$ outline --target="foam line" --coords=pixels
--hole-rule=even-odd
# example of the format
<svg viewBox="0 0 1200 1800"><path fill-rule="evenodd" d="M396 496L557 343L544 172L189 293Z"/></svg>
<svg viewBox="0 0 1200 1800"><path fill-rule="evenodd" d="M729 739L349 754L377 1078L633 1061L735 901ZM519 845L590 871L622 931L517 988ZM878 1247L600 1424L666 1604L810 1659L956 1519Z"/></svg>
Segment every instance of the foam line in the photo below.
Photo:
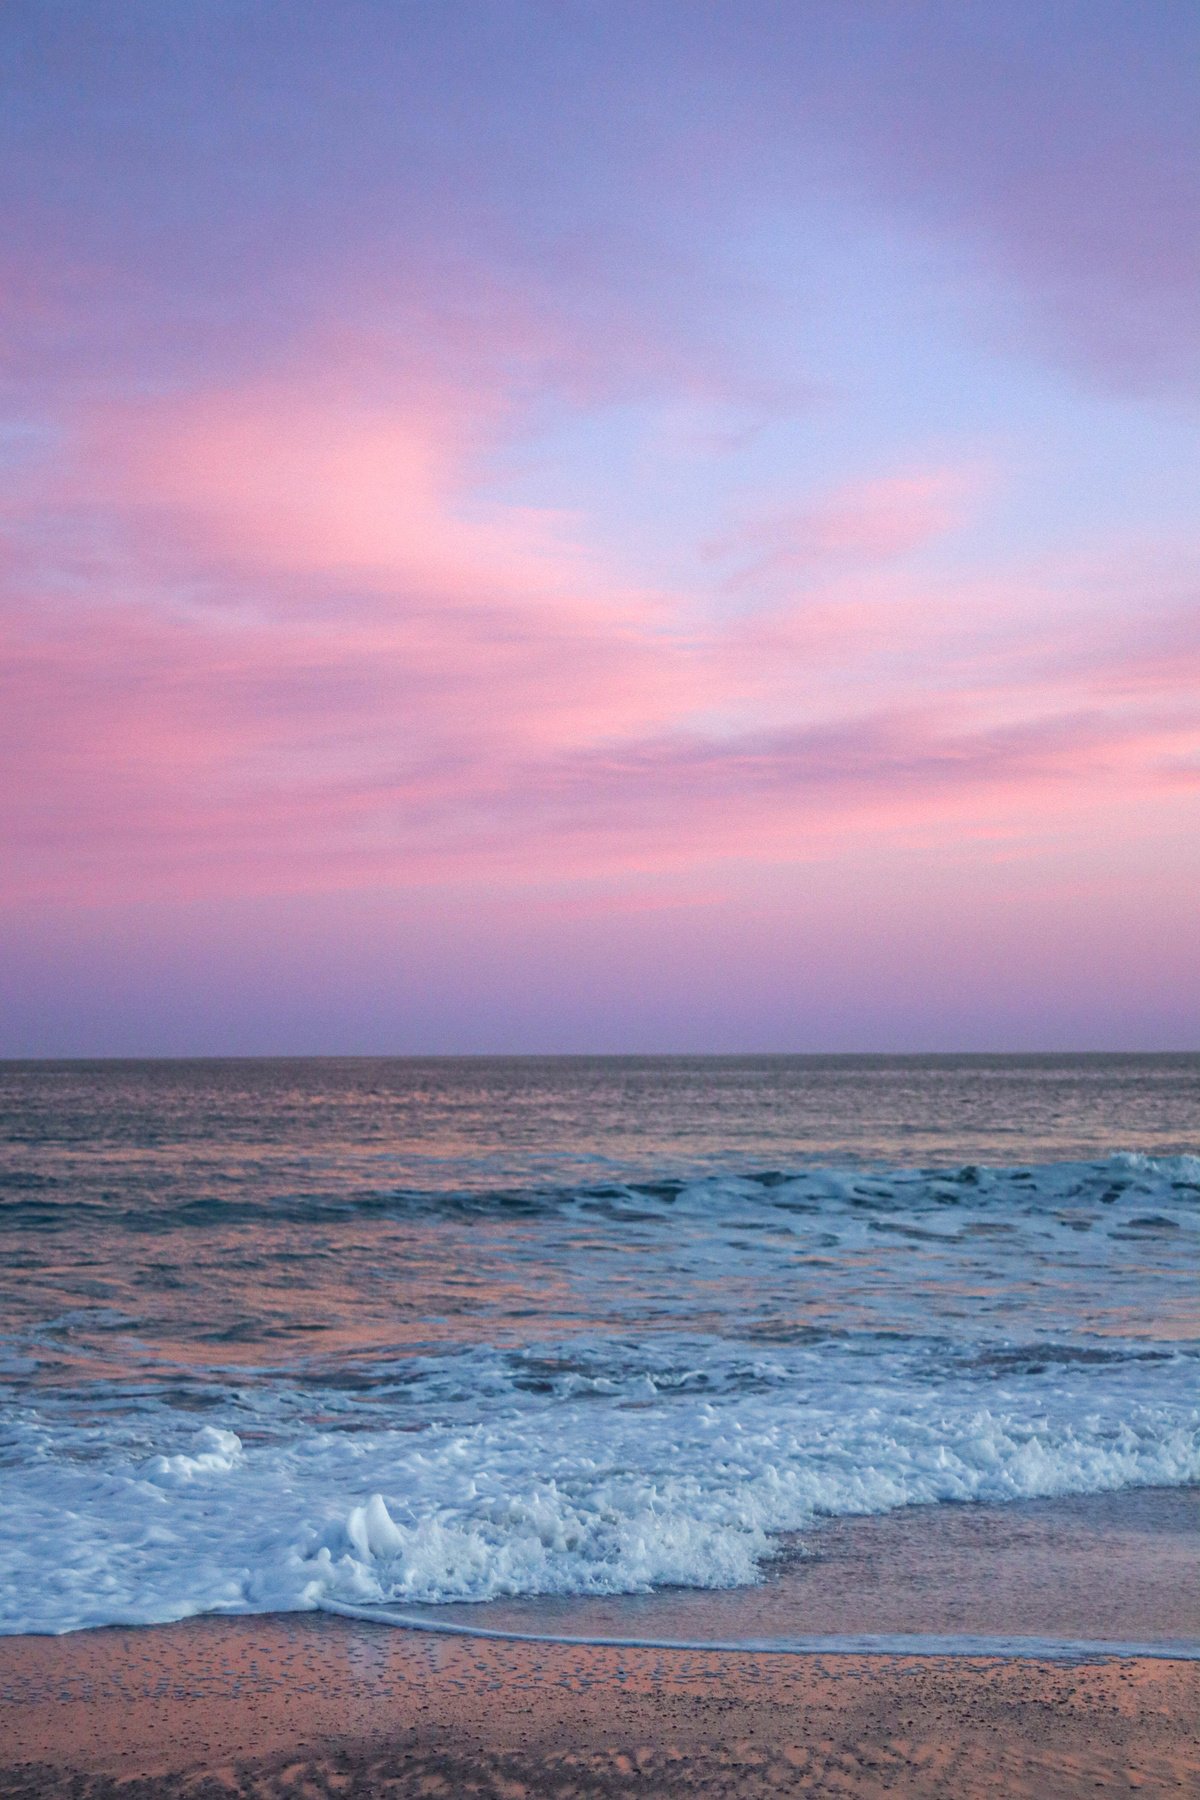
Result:
<svg viewBox="0 0 1200 1800"><path fill-rule="evenodd" d="M722 1653L986 1658L1066 1661L1108 1659L1144 1659L1200 1661L1200 1643L1175 1641L1147 1642L956 1634L864 1634L801 1636L783 1639L700 1640L589 1636L517 1631L443 1621L322 1598L319 1609L336 1615L412 1631L477 1639L555 1646Z"/></svg>

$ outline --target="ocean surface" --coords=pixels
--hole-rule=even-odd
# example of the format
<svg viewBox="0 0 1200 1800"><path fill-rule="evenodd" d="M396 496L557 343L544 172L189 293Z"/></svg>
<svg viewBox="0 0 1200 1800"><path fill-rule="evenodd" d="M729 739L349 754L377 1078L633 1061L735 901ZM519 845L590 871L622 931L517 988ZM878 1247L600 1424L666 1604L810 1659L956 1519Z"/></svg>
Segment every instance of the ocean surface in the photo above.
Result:
<svg viewBox="0 0 1200 1800"><path fill-rule="evenodd" d="M1200 1056L1149 1057L314 1060L0 1064L0 1631L14 1633L333 1606L488 1620L536 1595L556 1603L677 1590L750 1590L854 1516L941 1518L953 1502L1013 1509L1040 1498L1186 1490L1200 1482Z"/></svg>

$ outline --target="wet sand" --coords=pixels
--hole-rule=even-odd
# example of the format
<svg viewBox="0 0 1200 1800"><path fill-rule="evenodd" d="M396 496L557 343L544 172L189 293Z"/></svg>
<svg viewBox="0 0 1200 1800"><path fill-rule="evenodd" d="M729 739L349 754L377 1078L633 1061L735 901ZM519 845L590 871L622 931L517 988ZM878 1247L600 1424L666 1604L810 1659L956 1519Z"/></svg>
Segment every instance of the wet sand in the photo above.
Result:
<svg viewBox="0 0 1200 1800"><path fill-rule="evenodd" d="M1151 1659L1082 1663L732 1654L522 1645L412 1633L316 1615L201 1620L162 1627L0 1640L0 1793L12 1799L248 1795L579 1797L624 1795L1029 1796L1192 1794L1200 1789L1200 1664Z"/></svg>

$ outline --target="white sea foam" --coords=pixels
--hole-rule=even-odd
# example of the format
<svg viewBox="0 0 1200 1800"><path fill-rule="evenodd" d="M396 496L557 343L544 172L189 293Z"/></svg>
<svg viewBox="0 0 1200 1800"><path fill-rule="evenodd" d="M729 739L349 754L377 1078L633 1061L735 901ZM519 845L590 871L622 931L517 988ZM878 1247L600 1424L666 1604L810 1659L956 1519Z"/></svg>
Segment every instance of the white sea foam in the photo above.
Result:
<svg viewBox="0 0 1200 1800"><path fill-rule="evenodd" d="M586 1399L508 1405L470 1426L370 1433L327 1431L254 1444L213 1426L151 1456L119 1450L108 1432L97 1463L98 1434L26 1415L15 1427L18 1466L7 1469L0 1496L0 1628L7 1632L60 1631L101 1623L163 1621L202 1612L237 1613L311 1608L330 1603L397 1605L515 1595L633 1592L664 1584L726 1587L755 1581L778 1533L802 1530L818 1514L870 1513L917 1503L1010 1499L1200 1481L1200 1419L1191 1364L1181 1359L1105 1370L1102 1384L1071 1368L1060 1379L954 1380L934 1388L847 1379L843 1355L827 1350L811 1355L807 1383L711 1399L675 1392L669 1400Z"/></svg>

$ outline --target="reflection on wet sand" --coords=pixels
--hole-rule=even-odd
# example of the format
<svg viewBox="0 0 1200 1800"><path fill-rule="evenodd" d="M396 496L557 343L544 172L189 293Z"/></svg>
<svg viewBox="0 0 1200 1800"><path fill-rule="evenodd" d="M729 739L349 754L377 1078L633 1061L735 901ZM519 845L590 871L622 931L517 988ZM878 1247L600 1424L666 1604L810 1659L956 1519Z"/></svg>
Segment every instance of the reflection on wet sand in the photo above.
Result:
<svg viewBox="0 0 1200 1800"><path fill-rule="evenodd" d="M140 1800L223 1796L527 1796L771 1796L1026 1797L1187 1793L1200 1781L1200 1664L1122 1661L1065 1666L1019 1661L812 1658L544 1647L445 1639L307 1616L197 1621L145 1631L108 1630L0 1642L1 1791L12 1800Z"/></svg>

